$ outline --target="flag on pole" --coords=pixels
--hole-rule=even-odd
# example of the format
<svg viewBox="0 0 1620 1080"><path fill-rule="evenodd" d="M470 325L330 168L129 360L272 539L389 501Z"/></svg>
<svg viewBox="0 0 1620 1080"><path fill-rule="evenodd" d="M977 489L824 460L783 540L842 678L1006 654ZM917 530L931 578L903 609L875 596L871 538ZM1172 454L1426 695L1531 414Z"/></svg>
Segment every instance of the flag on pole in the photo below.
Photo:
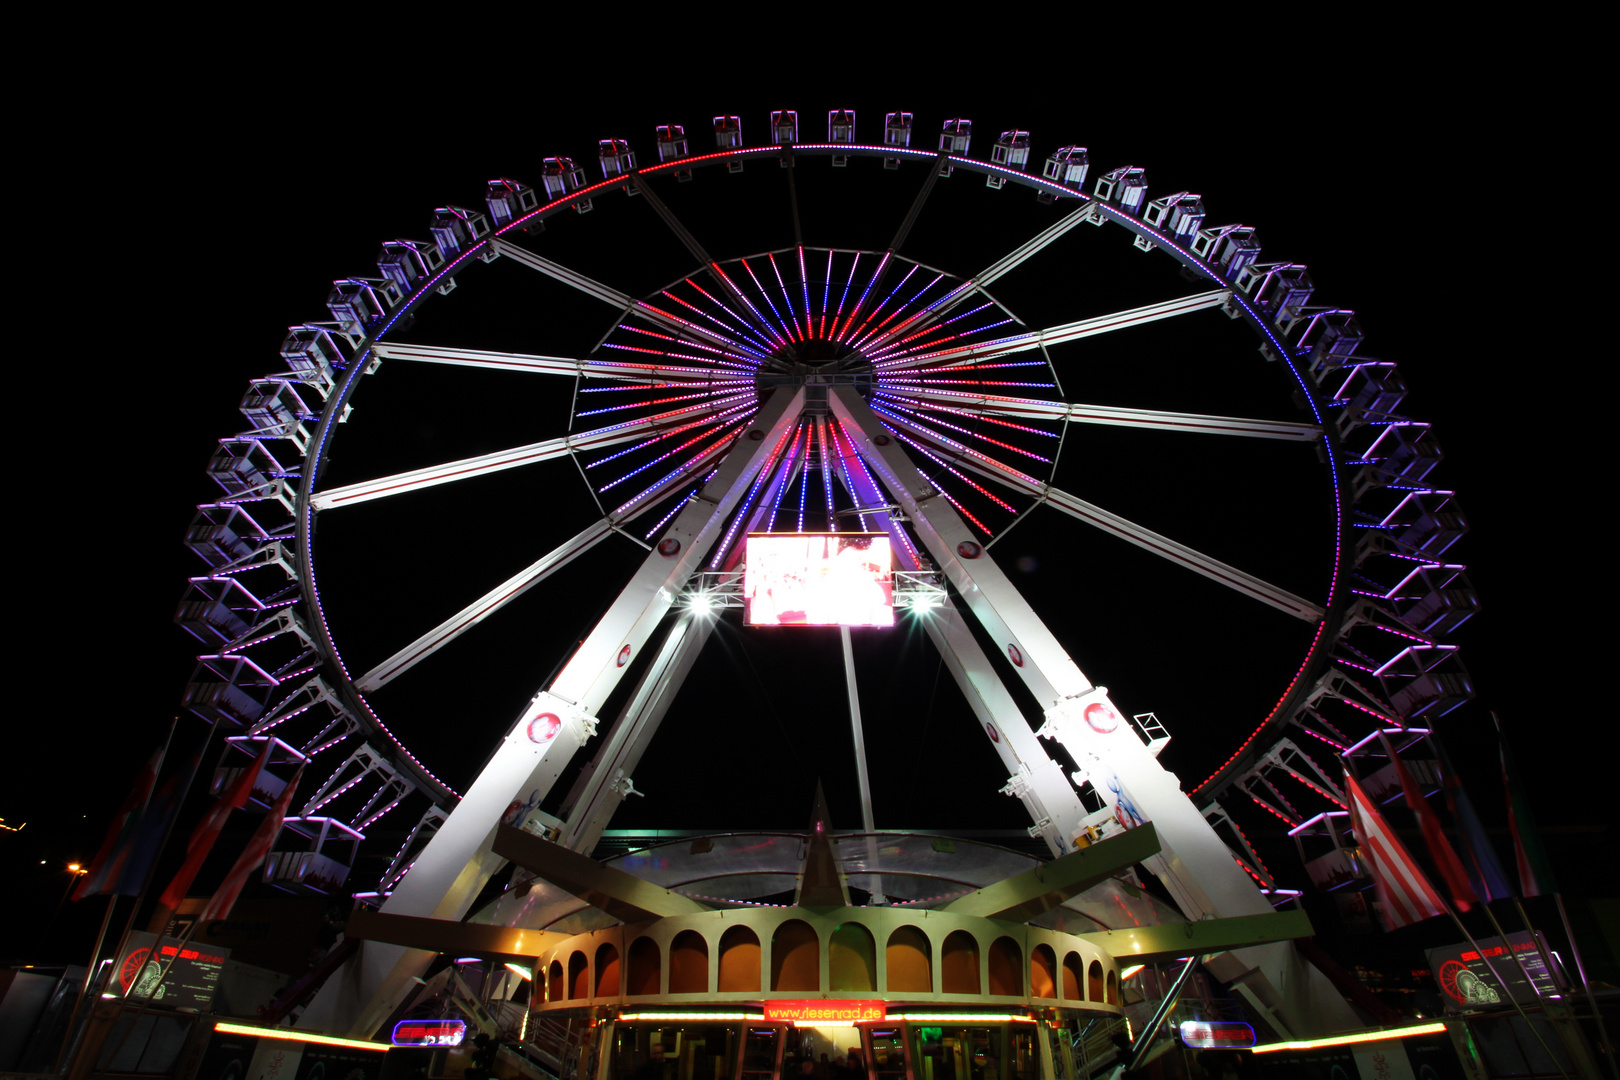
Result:
<svg viewBox="0 0 1620 1080"><path fill-rule="evenodd" d="M1458 827L1462 839L1465 864L1475 894L1485 901L1513 896L1511 886L1458 774L1442 744L1435 740L1439 754L1447 806Z"/></svg>
<svg viewBox="0 0 1620 1080"><path fill-rule="evenodd" d="M1498 718L1492 713L1498 732L1503 781L1508 798L1509 821L1520 882L1520 893L1527 898L1558 892L1547 855L1540 843L1530 806Z"/></svg>
<svg viewBox="0 0 1620 1080"><path fill-rule="evenodd" d="M1447 912L1444 904L1354 777L1347 770L1345 776L1346 789L1350 795L1350 811L1353 830L1374 882L1381 904L1386 930L1393 930Z"/></svg>
<svg viewBox="0 0 1620 1080"><path fill-rule="evenodd" d="M195 827L188 841L185 860L160 898L160 904L172 911L178 908L221 833L231 812L245 805L268 758L273 741L267 738L259 755L250 767L244 769L214 802Z"/></svg>
<svg viewBox="0 0 1620 1080"><path fill-rule="evenodd" d="M199 921L204 923L227 918L248 878L262 865L280 831L281 825L303 772L303 764L298 769L255 832L244 850L200 916Z"/></svg>
<svg viewBox="0 0 1620 1080"><path fill-rule="evenodd" d="M146 886L148 877L160 854L171 823L179 811L201 759L203 744L199 743L184 767L164 782L150 802L133 831L117 881L110 883L108 891L125 896L138 896Z"/></svg>
<svg viewBox="0 0 1620 1080"><path fill-rule="evenodd" d="M1405 764L1396 752L1385 734L1380 730L1379 738L1394 767L1408 806L1417 817L1425 842L1457 909L1464 912L1470 910L1478 901L1461 861L1443 831L1440 821Z"/></svg>
<svg viewBox="0 0 1620 1080"><path fill-rule="evenodd" d="M72 895L74 901L91 896L115 891L137 826L149 800L165 755L168 739L154 752L137 775L133 786L110 822L102 843L89 869L81 878Z"/></svg>

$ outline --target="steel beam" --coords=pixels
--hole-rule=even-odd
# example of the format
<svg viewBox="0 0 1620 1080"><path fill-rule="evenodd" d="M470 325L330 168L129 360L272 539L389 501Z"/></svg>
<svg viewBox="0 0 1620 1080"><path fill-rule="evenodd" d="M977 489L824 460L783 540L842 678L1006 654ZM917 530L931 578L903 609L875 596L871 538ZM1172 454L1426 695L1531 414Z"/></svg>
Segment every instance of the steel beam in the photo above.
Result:
<svg viewBox="0 0 1620 1080"><path fill-rule="evenodd" d="M651 553L609 610L557 676L549 692L594 714L617 683L631 657L639 650L718 537L726 519L737 506L757 474L777 457L799 420L806 392L802 387L778 389L765 401L738 445L720 463L713 476L667 527L659 550Z"/></svg>
<svg viewBox="0 0 1620 1080"><path fill-rule="evenodd" d="M674 489L701 475L729 449L730 443L722 441L713 446L609 514L498 585L391 656L359 679L355 684L363 693L384 685L481 622L606 538L624 522L635 517Z"/></svg>
<svg viewBox="0 0 1620 1080"><path fill-rule="evenodd" d="M974 536L937 487L922 475L896 440L885 433L883 424L852 387L836 386L829 389L829 408L863 459L870 462L879 479L904 512L936 564L1014 663L1016 670L1044 709L1093 688L1089 681Z"/></svg>
<svg viewBox="0 0 1620 1080"><path fill-rule="evenodd" d="M1308 916L1302 909L1156 926L1140 926L1087 933L1078 935L1120 961L1149 964L1191 955L1206 955L1257 945L1312 936L1314 931Z"/></svg>
<svg viewBox="0 0 1620 1080"><path fill-rule="evenodd" d="M492 246L502 255L593 297L626 314L632 314L689 340L701 340L729 354L735 345L725 337L713 334L680 317L652 306L580 273L497 237L491 241Z"/></svg>
<svg viewBox="0 0 1620 1080"><path fill-rule="evenodd" d="M1003 791L1021 799L1032 819L1032 830L1042 836L1054 856L1061 856L1074 850L1075 839L1080 835L1087 812L1061 766L1046 752L955 604L949 601L917 616L1011 777Z"/></svg>
<svg viewBox="0 0 1620 1080"><path fill-rule="evenodd" d="M593 850L617 809L634 789L631 781L640 759L715 626L714 616L688 613L678 619L596 755L565 802L562 815L567 820L559 843L572 850L587 853Z"/></svg>
<svg viewBox="0 0 1620 1080"><path fill-rule="evenodd" d="M723 406L732 400L728 398L663 413L642 420L592 430L329 489L311 495L310 504L315 510L327 510L491 474L502 470L559 459L568 454L604 449L662 432L671 433L709 423L723 423ZM752 388L736 396L752 394Z"/></svg>
<svg viewBox="0 0 1620 1080"><path fill-rule="evenodd" d="M357 905L344 926L345 938L374 941L460 957L473 955L488 959L532 960L569 937L563 933L388 914Z"/></svg>
<svg viewBox="0 0 1620 1080"><path fill-rule="evenodd" d="M899 397L946 406L947 410L964 411L972 414L1033 419L1063 420L1067 422L1199 434L1214 434L1312 443L1322 437L1321 426L1305 422L1279 421L1155 410L1131 409L1013 397L1001 397L932 388L894 387L883 392Z"/></svg>
<svg viewBox="0 0 1620 1080"><path fill-rule="evenodd" d="M657 384L673 380L690 380L705 383L713 381L713 370L671 365L619 362L603 358L577 358L383 342L377 342L371 349L376 358L529 373L574 376L640 383Z"/></svg>
<svg viewBox="0 0 1620 1080"><path fill-rule="evenodd" d="M611 518L603 518L589 526L416 639L356 680L355 686L362 692L370 692L388 683L497 612L539 583L612 535L614 528Z"/></svg>
<svg viewBox="0 0 1620 1080"><path fill-rule="evenodd" d="M1157 854L1161 848L1156 832L1150 823L1076 851L1004 880L975 890L944 905L940 910L948 913L1025 923L1062 904L1067 900Z"/></svg>
<svg viewBox="0 0 1620 1080"><path fill-rule="evenodd" d="M495 852L623 922L641 922L667 917L704 913L712 908L696 900L595 860L521 829L503 824L498 827L493 846Z"/></svg>
<svg viewBox="0 0 1620 1080"><path fill-rule="evenodd" d="M936 350L915 356L875 361L880 371L891 371L917 367L952 367L1089 337L1222 305L1231 295L1229 288L1201 293L1003 338L997 340Z"/></svg>
<svg viewBox="0 0 1620 1080"><path fill-rule="evenodd" d="M1326 612L1320 606L1156 532L1004 464L906 418L890 414L891 424L948 455L963 469L1002 484L1045 503L1077 519L1306 622L1319 622Z"/></svg>

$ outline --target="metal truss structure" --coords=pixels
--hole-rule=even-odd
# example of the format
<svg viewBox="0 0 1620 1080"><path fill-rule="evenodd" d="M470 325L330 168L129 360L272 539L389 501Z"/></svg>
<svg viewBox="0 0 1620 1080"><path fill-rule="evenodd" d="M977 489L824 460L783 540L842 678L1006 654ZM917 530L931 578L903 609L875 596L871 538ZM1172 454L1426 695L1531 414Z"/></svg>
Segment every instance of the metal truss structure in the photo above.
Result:
<svg viewBox="0 0 1620 1080"><path fill-rule="evenodd" d="M185 540L207 567L189 583L176 619L204 644L184 705L203 719L281 741L287 762L325 757L296 806L297 839L271 875L292 889L368 888L384 912L460 920L504 861L490 849L498 824L517 824L589 853L632 786L643 753L724 609L737 604L744 538L751 532L821 530L889 533L898 569L897 601L921 623L973 710L1038 834L1056 856L1143 820L1153 821L1164 848L1150 863L1189 919L1268 912L1274 880L1228 811L1248 799L1294 826L1345 802L1328 761L1371 731L1431 721L1469 698L1471 684L1447 638L1478 606L1451 548L1467 527L1454 494L1429 480L1442 454L1430 429L1399 412L1406 388L1393 364L1365 356L1354 313L1316 304L1305 267L1262 260L1253 228L1209 225L1201 196L1183 192L1149 200L1142 168L1113 168L1088 186L1088 151L1066 145L1030 174L1028 132L1003 132L987 161L970 157L971 123L946 122L937 149L914 146L911 114L888 114L882 143L857 143L852 112L837 112L824 142L800 141L796 115L779 112L768 145L744 146L737 117L714 119L715 151L694 153L680 125L658 128L656 162L640 165L624 140L603 140L594 184L570 158L546 158L539 190L509 178L489 182L484 210L440 207L425 239L383 244L374 276L335 281L327 319L290 328L277 373L252 381L241 405L246 430L223 440L207 468L223 495L200 508ZM1030 515L1056 512L1316 627L1313 645L1275 708L1188 794L1156 758L1167 736L1149 717L1128 722L1009 579L991 550L995 535ZM577 464L600 511L593 522L427 629L363 672L346 668L322 609L315 522L358 505L566 458ZM1328 594L1308 599L1055 486L1054 462L1069 424L1311 444L1328 467L1336 529ZM458 795L392 734L366 696L401 678L600 544L631 541L642 561L590 631L514 720L473 786ZM399 364L521 372L575 386L570 429L539 441L329 487L321 481L357 388L380 367ZM864 157L926 166L910 210L882 251L795 245L716 258L659 194L707 167L846 165ZM1083 404L1063 395L1049 349L1211 309L1245 326L1293 387L1302 418L1288 421ZM424 305L499 260L576 291L610 327L593 350L563 355L424 345L401 337ZM991 287L1082 225L1121 227L1142 251L1168 254L1196 284L1182 296L1054 325L1027 328ZM906 256L907 235L938 182L956 171L983 176L991 189L1023 188L1051 207L1051 223L969 277ZM691 272L639 298L547 256L540 235L548 217L602 209L620 192L649 205L691 257ZM428 962L420 951L369 943L313 1003L301 1022L334 1031L369 1032L388 1015ZM1294 1027L1308 1028L1313 986L1281 944L1237 953L1228 968ZM346 882L342 856L384 815L410 802L420 816L380 882ZM596 733L596 752L555 818L537 810L564 768ZM1032 718L1004 679L1009 673L1043 713ZM628 675L628 697L615 716L600 713Z"/></svg>

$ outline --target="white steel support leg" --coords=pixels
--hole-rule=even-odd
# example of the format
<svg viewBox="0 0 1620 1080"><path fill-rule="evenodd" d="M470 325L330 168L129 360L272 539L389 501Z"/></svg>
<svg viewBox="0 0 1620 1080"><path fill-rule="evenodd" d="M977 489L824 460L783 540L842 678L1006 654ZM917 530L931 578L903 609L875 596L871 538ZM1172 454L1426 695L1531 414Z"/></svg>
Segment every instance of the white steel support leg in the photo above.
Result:
<svg viewBox="0 0 1620 1080"><path fill-rule="evenodd" d="M1032 818L1032 831L1042 835L1055 857L1071 852L1087 812L1060 765L1047 754L955 605L949 601L921 615L920 620L1011 776L1004 791L1019 798ZM855 489L851 493L858 506L883 506L889 499L864 470L854 469L849 473ZM912 572L921 568L907 543L897 543L892 548L901 568ZM884 510L869 513L874 528L895 535L901 528Z"/></svg>
<svg viewBox="0 0 1620 1080"><path fill-rule="evenodd" d="M919 538L973 612L1007 654L1043 709L1092 689L1092 685L1029 606L938 489L921 474L895 438L885 433L883 424L852 387L832 387L828 395L831 411L848 437L910 519Z"/></svg>
<svg viewBox="0 0 1620 1080"><path fill-rule="evenodd" d="M633 791L631 779L642 755L656 733L668 709L715 627L713 616L688 613L677 620L598 753L562 809L567 822L559 842L568 849L588 854L595 846L618 808Z"/></svg>
<svg viewBox="0 0 1620 1080"><path fill-rule="evenodd" d="M559 673L549 691L593 714L616 686L627 664L646 641L719 535L725 521L742 499L754 477L781 453L802 412L805 390L781 388L763 403L755 419L696 497L683 507L661 540L599 623Z"/></svg>
<svg viewBox="0 0 1620 1080"><path fill-rule="evenodd" d="M702 475L728 452L727 444L717 443L607 515L491 590L366 673L355 683L362 692L369 692L395 678L494 614L545 578L563 568L674 489Z"/></svg>
<svg viewBox="0 0 1620 1080"><path fill-rule="evenodd" d="M840 626L843 661L856 762L861 805L863 831L868 834L867 843L869 865L876 866L878 857L874 818L859 701L858 684L855 670L851 634L848 626ZM873 876L870 903L881 905L887 903L882 891L882 876Z"/></svg>
<svg viewBox="0 0 1620 1080"><path fill-rule="evenodd" d="M1161 853L1149 863L1189 919L1261 914L1272 908L1206 820L1109 699L1105 687L1093 686L970 532L950 504L917 469L896 439L886 434L878 418L852 388L836 387L829 393L831 411L912 522L919 538L993 638L1006 644L1009 659L1046 711L1046 723L1038 734L1058 740L1126 828L1151 820L1161 841ZM1233 977L1243 977L1298 1030L1352 1026L1355 1017L1320 974L1303 964L1291 948L1262 947L1229 954ZM1318 1007L1315 1020L1303 1010Z"/></svg>
<svg viewBox="0 0 1620 1080"><path fill-rule="evenodd" d="M851 634L848 626L841 626L840 631L845 678L853 734L861 803L863 829L869 833L875 832L875 828L861 719L857 682L854 664Z"/></svg>
<svg viewBox="0 0 1620 1080"><path fill-rule="evenodd" d="M493 757L382 907L383 912L458 920L465 916L478 892L505 861L490 850L498 823L521 826L595 727L594 714L686 582L756 473L773 459L798 420L804 397L803 389L776 391L697 497L686 505L664 536L679 543L667 556L655 549L549 689L541 691L523 712ZM370 942L324 986L301 1019L302 1026L368 1038L399 1003L432 958L432 953Z"/></svg>
<svg viewBox="0 0 1620 1080"><path fill-rule="evenodd" d="M949 600L921 615L921 622L1008 771L1010 779L1005 791L1021 799L1031 817L1032 831L1040 833L1055 857L1072 852L1087 812L1059 763L1050 757L1030 727L960 612Z"/></svg>
<svg viewBox="0 0 1620 1080"><path fill-rule="evenodd" d="M594 730L594 720L568 703L543 694L538 698L551 708L535 715L532 706L506 735L494 755L382 906L384 912L460 921L486 882L506 861L490 850L498 822L521 823ZM436 954L367 940L357 954L324 984L300 1019L300 1026L354 1038L369 1038L403 999Z"/></svg>

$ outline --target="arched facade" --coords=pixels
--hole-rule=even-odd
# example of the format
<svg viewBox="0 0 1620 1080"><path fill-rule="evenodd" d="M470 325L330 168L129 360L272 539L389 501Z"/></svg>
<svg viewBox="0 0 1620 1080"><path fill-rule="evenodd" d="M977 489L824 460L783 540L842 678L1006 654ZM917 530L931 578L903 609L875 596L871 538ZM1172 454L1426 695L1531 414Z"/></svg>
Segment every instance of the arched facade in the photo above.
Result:
<svg viewBox="0 0 1620 1080"><path fill-rule="evenodd" d="M868 992L878 990L876 946L871 931L861 923L850 921L837 926L832 933L828 950L829 988L836 992Z"/></svg>
<svg viewBox="0 0 1620 1080"><path fill-rule="evenodd" d="M932 945L927 935L915 925L907 925L896 928L890 935L885 950L887 987L891 993L929 994L934 992Z"/></svg>
<svg viewBox="0 0 1620 1080"><path fill-rule="evenodd" d="M1120 995L1115 960L1085 938L1046 929L936 911L854 907L828 910L762 908L706 912L605 929L558 941L536 967L546 973L544 996L536 995L536 1009L567 1009L588 1005L622 1005L667 996L672 1003L765 1001L774 997L798 1000L820 997L967 1005L990 997L1003 1004L1021 1000L1034 1007L1084 1007L1086 1011L1118 1015Z"/></svg>
<svg viewBox="0 0 1620 1080"><path fill-rule="evenodd" d="M722 994L759 992L761 988L761 950L759 937L755 931L746 925L732 925L721 935L719 947L719 973L718 992Z"/></svg>
<svg viewBox="0 0 1620 1080"><path fill-rule="evenodd" d="M704 936L693 930L685 930L675 935L669 952L670 960L668 985L670 994L699 994L709 992L709 945Z"/></svg>

